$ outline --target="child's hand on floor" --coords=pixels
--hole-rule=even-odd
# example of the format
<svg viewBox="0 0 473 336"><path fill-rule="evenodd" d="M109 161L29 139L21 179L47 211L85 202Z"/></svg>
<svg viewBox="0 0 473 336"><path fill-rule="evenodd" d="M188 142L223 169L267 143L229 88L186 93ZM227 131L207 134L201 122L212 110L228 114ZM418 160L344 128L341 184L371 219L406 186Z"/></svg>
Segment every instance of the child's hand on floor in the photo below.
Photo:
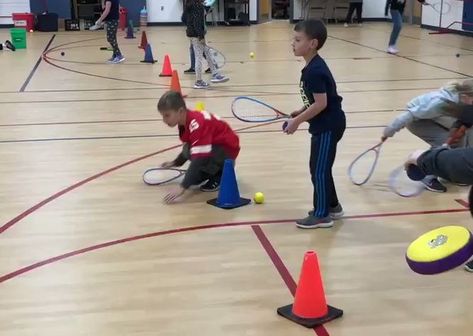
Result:
<svg viewBox="0 0 473 336"><path fill-rule="evenodd" d="M169 204L175 202L177 198L178 198L184 194L185 190L184 188L180 187L178 187L167 194L164 198L164 202L167 204Z"/></svg>

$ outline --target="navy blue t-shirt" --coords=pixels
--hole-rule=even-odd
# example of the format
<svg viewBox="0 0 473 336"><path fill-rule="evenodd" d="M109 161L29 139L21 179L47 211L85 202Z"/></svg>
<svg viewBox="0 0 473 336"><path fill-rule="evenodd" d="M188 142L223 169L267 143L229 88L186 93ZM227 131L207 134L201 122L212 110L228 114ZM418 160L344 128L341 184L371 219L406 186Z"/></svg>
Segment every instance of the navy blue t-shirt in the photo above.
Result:
<svg viewBox="0 0 473 336"><path fill-rule="evenodd" d="M111 8L109 13L105 19L104 20L104 21L108 21L119 20L119 0L106 0L105 3L107 2L111 2Z"/></svg>
<svg viewBox="0 0 473 336"><path fill-rule="evenodd" d="M310 125L308 130L312 134L316 134L332 130L344 130L346 125L345 114L341 107L342 97L338 95L335 81L330 70L324 60L317 54L302 70L300 82L300 91L303 103L306 108L315 102L313 94L321 94L326 93L327 97L327 107L316 116L308 121Z"/></svg>

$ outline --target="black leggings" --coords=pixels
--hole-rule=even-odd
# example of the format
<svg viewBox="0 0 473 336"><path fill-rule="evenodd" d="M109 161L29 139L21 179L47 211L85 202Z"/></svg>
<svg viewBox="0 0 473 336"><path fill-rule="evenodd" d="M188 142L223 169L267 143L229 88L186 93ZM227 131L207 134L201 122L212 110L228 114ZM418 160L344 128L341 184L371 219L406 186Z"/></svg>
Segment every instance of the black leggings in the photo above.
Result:
<svg viewBox="0 0 473 336"><path fill-rule="evenodd" d="M356 12L357 18L358 23L362 23L362 8L363 4L362 2L352 3L353 2L349 3L349 8L346 19L346 23L351 23L352 19L352 16L356 8Z"/></svg>
<svg viewBox="0 0 473 336"><path fill-rule="evenodd" d="M121 52L118 46L117 39L116 34L117 36L118 24L118 20L112 20L106 22L107 41L108 41L113 49L113 57L120 56L121 56Z"/></svg>

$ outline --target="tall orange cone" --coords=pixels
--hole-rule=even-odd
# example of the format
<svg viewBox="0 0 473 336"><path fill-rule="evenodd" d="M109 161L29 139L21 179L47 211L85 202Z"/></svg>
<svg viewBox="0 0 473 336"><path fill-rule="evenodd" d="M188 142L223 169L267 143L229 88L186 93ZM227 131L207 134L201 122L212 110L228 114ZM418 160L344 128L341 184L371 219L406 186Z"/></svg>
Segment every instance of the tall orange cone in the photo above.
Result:
<svg viewBox="0 0 473 336"><path fill-rule="evenodd" d="M163 77L171 77L173 72L172 69L169 56L167 55L165 55L164 61L161 74L158 76Z"/></svg>
<svg viewBox="0 0 473 336"><path fill-rule="evenodd" d="M327 305L321 276L317 256L314 251L308 251L305 255L297 289L295 295L294 304L281 307L276 310L278 314L296 323L304 326L308 328L312 328L342 316L343 311L334 307Z"/></svg>
<svg viewBox="0 0 473 336"><path fill-rule="evenodd" d="M138 47L138 48L143 49L145 49L148 44L147 38L146 31L143 31L142 34L141 39L141 43Z"/></svg>
<svg viewBox="0 0 473 336"><path fill-rule="evenodd" d="M182 93L180 84L179 77L177 71L178 70L173 70L172 73L172 77L171 81L170 90L178 92L184 97L188 96Z"/></svg>

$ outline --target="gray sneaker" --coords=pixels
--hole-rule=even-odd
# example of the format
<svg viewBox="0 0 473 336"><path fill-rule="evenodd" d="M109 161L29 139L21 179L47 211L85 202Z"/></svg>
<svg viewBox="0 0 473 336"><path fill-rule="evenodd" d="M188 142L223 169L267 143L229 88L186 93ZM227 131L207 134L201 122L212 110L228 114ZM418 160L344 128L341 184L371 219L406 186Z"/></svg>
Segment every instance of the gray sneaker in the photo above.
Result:
<svg viewBox="0 0 473 336"><path fill-rule="evenodd" d="M317 217L309 215L309 216L303 219L300 219L296 221L296 223L297 227L305 229L327 228L333 227L333 223L332 219L328 216L324 218Z"/></svg>
<svg viewBox="0 0 473 336"><path fill-rule="evenodd" d="M213 83L221 83L225 82L229 80L229 78L223 75L219 74L216 74L212 76L211 81Z"/></svg>
<svg viewBox="0 0 473 336"><path fill-rule="evenodd" d="M469 262L465 264L464 269L469 272L472 272L473 274L473 260L470 260Z"/></svg>
<svg viewBox="0 0 473 336"><path fill-rule="evenodd" d="M195 82L194 87L196 89L205 89L209 87L209 84L202 80L199 80Z"/></svg>
<svg viewBox="0 0 473 336"><path fill-rule="evenodd" d="M111 63L116 64L118 64L124 61L125 61L125 57L121 56L123 55L119 55L117 56L113 59Z"/></svg>
<svg viewBox="0 0 473 336"><path fill-rule="evenodd" d="M341 218L344 216L344 212L342 207L341 204L338 204L338 205L334 207L329 209L329 214L331 218L331 219L336 220ZM312 210L308 212L309 217L310 216L313 216L314 212L314 210Z"/></svg>

